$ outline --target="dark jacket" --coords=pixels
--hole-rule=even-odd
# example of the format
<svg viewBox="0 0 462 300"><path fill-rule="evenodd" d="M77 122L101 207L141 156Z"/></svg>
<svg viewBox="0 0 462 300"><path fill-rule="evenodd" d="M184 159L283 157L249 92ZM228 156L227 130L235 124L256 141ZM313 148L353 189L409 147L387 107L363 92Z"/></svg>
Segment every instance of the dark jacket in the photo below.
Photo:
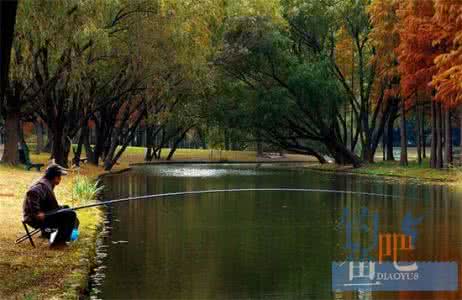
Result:
<svg viewBox="0 0 462 300"><path fill-rule="evenodd" d="M26 196L23 205L23 219L26 223L35 228L40 227L42 223L35 218L40 211L46 213L50 211L55 210L60 208L57 201L54 193L52 184L45 178L42 178L31 186L26 194Z"/></svg>

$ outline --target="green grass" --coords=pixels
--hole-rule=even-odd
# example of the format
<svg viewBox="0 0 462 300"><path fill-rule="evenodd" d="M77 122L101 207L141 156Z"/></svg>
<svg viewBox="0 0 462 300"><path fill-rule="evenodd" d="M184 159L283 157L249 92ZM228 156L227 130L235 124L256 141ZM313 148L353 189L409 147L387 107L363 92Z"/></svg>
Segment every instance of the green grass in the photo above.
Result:
<svg viewBox="0 0 462 300"><path fill-rule="evenodd" d="M172 159L175 160L199 160L222 161L256 161L256 151L227 151L223 150L201 149L185 149L181 148L177 149ZM122 160L133 162L141 162L144 160L145 148L143 147L128 147L123 155ZM163 148L161 154L161 159L165 160L170 152L170 148Z"/></svg>
<svg viewBox="0 0 462 300"><path fill-rule="evenodd" d="M399 161L380 161L370 164L366 164L358 168L352 168L352 166L340 166L333 164L317 165L307 166L310 168L326 171L341 172L346 172L355 174L359 174L375 176L383 176L405 178L411 178L426 181L434 181L450 183L456 183L462 181L462 172L460 168L456 167L452 167L448 169L439 170L430 168L429 165L429 160L427 159L420 165L415 161L410 161L407 167L400 166Z"/></svg>
<svg viewBox="0 0 462 300"><path fill-rule="evenodd" d="M78 216L81 223L80 237L70 248L60 251L50 250L47 241L38 238L34 239L37 248L34 248L26 241L18 245L13 244L15 239L24 234L24 229L21 224L22 202L26 191L30 184L42 176L42 174L34 171L26 171L22 168L0 165L0 221L0 278L4 278L0 287L0 299L77 299L80 292L87 285L88 274L93 263L93 258L95 254L95 241L98 233L102 218L100 211L96 209L91 209L79 212ZM57 197L62 204L75 205L80 204L77 199L73 199L74 179L76 174L71 172L69 176L63 178L62 182L56 189ZM101 173L98 169L89 168L82 170L82 174L94 178L94 174Z"/></svg>
<svg viewBox="0 0 462 300"><path fill-rule="evenodd" d="M105 186L101 186L99 181L92 180L88 177L80 175L74 177L72 194L72 198L77 200L79 203L84 204L96 200L98 195L103 191L104 187Z"/></svg>
<svg viewBox="0 0 462 300"><path fill-rule="evenodd" d="M455 167L452 167L448 169L439 170L430 168L429 164L429 160L424 160L420 166L416 161L410 161L407 167L399 166L399 161L391 162L382 161L367 165L354 171L358 173L374 175L401 177L408 177L425 180L455 182L460 180L462 173L460 169Z"/></svg>
<svg viewBox="0 0 462 300"><path fill-rule="evenodd" d="M239 161L252 162L260 160L257 156L255 151L236 151L228 150L206 149L193 149L179 148L176 151L172 159L174 161L187 161L191 160L228 162L231 161ZM117 164L115 169L123 169L134 163L144 163L145 152L146 148L142 147L127 147ZM49 154L45 153L38 154L34 154L35 144L29 144L32 162L47 163L49 159ZM286 156L286 160L311 161L316 161L313 157L302 155L290 154ZM166 160L170 150L169 148L163 148L161 154L161 160ZM85 151L82 152L82 157L86 157ZM72 159L73 155L71 151L69 159Z"/></svg>

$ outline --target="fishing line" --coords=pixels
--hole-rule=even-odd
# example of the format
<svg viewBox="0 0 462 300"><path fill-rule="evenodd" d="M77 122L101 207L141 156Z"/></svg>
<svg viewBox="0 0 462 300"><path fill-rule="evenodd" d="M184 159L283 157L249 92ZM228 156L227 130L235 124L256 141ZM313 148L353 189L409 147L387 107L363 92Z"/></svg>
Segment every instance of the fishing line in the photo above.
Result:
<svg viewBox="0 0 462 300"><path fill-rule="evenodd" d="M401 198L400 196L376 193L360 192L341 190L319 189L290 188L289 188L244 188L240 189L221 189L201 190L193 191L173 192L149 195L130 197L106 201L102 200L95 203L69 208L62 209L48 213L47 216L56 214L63 211L75 211L83 209L101 206L105 206L118 203L138 200L136 201L165 197L178 196L202 194L225 193L248 192L316 192L323 193L342 194L359 195L381 197Z"/></svg>

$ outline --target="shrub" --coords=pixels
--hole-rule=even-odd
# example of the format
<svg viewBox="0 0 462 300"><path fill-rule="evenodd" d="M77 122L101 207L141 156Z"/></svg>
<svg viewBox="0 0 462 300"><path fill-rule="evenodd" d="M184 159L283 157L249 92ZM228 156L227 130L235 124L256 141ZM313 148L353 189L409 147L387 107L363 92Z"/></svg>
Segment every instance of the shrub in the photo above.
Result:
<svg viewBox="0 0 462 300"><path fill-rule="evenodd" d="M80 203L84 203L96 200L98 194L102 192L105 186L100 185L99 181L95 181L91 180L87 177L78 175L75 179L73 187L73 195Z"/></svg>

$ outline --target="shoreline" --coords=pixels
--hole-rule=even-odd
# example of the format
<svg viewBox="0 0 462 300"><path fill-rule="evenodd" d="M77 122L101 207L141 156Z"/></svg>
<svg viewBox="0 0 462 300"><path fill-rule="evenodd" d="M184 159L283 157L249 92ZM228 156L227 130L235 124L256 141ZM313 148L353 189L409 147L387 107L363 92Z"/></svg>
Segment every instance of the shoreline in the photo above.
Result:
<svg viewBox="0 0 462 300"><path fill-rule="evenodd" d="M372 178L376 178L380 177L398 180L412 180L424 184L439 184L448 185L448 186L460 183L462 180L462 172L456 169L442 170L437 170L425 167L421 167L417 171L413 171L407 167L401 167L394 162L389 164L391 165L384 168L380 163L367 164L358 168L354 168L351 166L344 166L333 164L315 164L305 165L304 168L321 172L332 173L361 176L367 176Z"/></svg>
<svg viewBox="0 0 462 300"><path fill-rule="evenodd" d="M365 164L358 168L348 165L343 166L333 163L320 164L312 161L292 160L277 160L245 161L242 160L228 161L192 160L173 160L171 161L164 161L144 162L130 163L129 167L118 172L108 174L115 174L129 170L133 167L157 165L170 165L183 164L187 165L204 164L218 165L235 164L266 164L271 165L296 164L300 164L302 168L323 172L365 176L415 180L424 183L442 183L450 185L462 181L462 173L461 169L454 168L438 170L427 167L425 161L420 167L414 162L410 162L409 167L400 167L398 161L386 162L377 162L370 164Z"/></svg>

